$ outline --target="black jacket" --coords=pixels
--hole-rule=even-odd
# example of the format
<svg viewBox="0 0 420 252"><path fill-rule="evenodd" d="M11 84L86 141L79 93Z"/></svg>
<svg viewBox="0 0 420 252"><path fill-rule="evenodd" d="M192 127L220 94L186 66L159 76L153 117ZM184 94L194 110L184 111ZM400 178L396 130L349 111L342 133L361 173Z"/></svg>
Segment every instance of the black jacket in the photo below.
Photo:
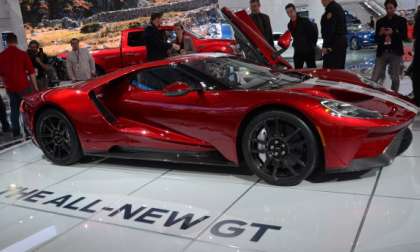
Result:
<svg viewBox="0 0 420 252"><path fill-rule="evenodd" d="M302 17L298 17L296 22L296 26L294 28L291 20L288 25L288 29L291 33L293 37L293 46L295 50L295 54L314 53L317 44L318 36L318 29L316 24L312 22L307 18Z"/></svg>
<svg viewBox="0 0 420 252"><path fill-rule="evenodd" d="M333 1L325 8L325 12L321 19L321 29L322 37L324 41L323 48L331 48L342 47L335 43L342 43L344 37L346 36L347 32L346 17L343 8L337 2Z"/></svg>
<svg viewBox="0 0 420 252"><path fill-rule="evenodd" d="M147 60L150 61L159 60L164 59L168 57L168 50L173 46L169 43L167 43L163 31L160 30L152 24L151 24L145 28L144 37L147 50Z"/></svg>
<svg viewBox="0 0 420 252"><path fill-rule="evenodd" d="M419 69L420 65L420 16L418 13L415 18L415 23L413 36L415 40L414 45L414 55L413 64L416 69L418 69ZM420 70L416 70L418 71Z"/></svg>
<svg viewBox="0 0 420 252"><path fill-rule="evenodd" d="M46 72L42 66L40 65L36 59L39 58L42 63L44 64L48 64L48 57L42 50L35 54L33 54L29 49L27 52L31 60L34 67L35 68L37 69L37 78L42 78L46 77Z"/></svg>
<svg viewBox="0 0 420 252"><path fill-rule="evenodd" d="M407 20L401 16L395 15L391 18L389 18L386 16L378 20L376 27L375 39L378 45L377 52L377 56L379 57L383 54L385 50L390 50L394 53L402 56L404 54L404 50L403 41L408 41L407 26ZM392 42L390 46L385 46L384 44L385 40L385 36L379 36L380 30L382 27L387 28L392 28L393 32L392 37L391 35Z"/></svg>
<svg viewBox="0 0 420 252"><path fill-rule="evenodd" d="M265 14L260 13L258 14L251 14L250 16L263 35L267 42L274 48L274 40L273 35L272 28L269 16Z"/></svg>

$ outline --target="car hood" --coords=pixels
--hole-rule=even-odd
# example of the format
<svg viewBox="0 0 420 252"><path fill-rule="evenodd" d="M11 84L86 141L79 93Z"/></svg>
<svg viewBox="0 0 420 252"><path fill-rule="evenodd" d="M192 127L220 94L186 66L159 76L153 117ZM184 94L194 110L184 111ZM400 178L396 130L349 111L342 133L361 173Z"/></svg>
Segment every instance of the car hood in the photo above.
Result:
<svg viewBox="0 0 420 252"><path fill-rule="evenodd" d="M394 92L378 87L370 86L366 83L361 78L354 74L344 71L308 70L305 72L310 72L308 79L298 84L286 85L280 87L273 92L281 92L296 93L311 96L320 99L336 100L352 104L364 108L377 111L386 116L392 117L405 116L409 114L414 115L418 113L418 108L409 100ZM303 71L294 73L302 73Z"/></svg>
<svg viewBox="0 0 420 252"><path fill-rule="evenodd" d="M358 36L366 36L364 35L370 36L374 36L374 31L360 31L356 33Z"/></svg>

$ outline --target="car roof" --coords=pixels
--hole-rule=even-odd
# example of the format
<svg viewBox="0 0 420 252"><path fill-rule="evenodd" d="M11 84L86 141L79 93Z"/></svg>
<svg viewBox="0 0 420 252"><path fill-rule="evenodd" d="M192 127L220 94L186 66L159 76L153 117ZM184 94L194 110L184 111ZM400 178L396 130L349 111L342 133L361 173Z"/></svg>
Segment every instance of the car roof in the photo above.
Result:
<svg viewBox="0 0 420 252"><path fill-rule="evenodd" d="M90 80L77 87L84 90L91 90L97 88L97 87L128 74L136 72L143 69L152 68L157 67L186 62L193 61L203 60L211 58L232 57L236 57L230 54L220 53L196 53L192 54L184 55L172 57L166 59L135 65L120 69L110 73L103 76L98 77L92 80Z"/></svg>
<svg viewBox="0 0 420 252"><path fill-rule="evenodd" d="M133 32L144 31L145 29L149 24L146 24L138 27L126 29L121 32ZM174 30L174 26L160 26L159 28L162 30Z"/></svg>

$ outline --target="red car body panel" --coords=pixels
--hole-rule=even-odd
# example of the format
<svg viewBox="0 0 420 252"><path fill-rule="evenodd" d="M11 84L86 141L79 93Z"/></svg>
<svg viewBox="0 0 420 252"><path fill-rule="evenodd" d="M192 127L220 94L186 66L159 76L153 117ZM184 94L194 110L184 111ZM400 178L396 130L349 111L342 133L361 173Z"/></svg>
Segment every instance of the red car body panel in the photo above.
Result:
<svg viewBox="0 0 420 252"><path fill-rule="evenodd" d="M107 89L109 82L121 76L150 67L204 59L207 55L198 54L174 58L169 60L154 62L124 69L85 83L66 88L53 89L27 98L23 109L27 123L33 132L36 113L40 108L49 104L59 108L70 118L78 133L82 148L87 153L103 153L116 146L165 150L198 152L217 151L234 164L239 165L239 158L237 147L241 126L252 113L264 108L275 107L296 111L315 127L324 145L324 157L326 170L345 169L354 159L375 157L381 154L391 142L398 132L408 127L414 119L415 114L393 103L376 98L328 87L306 84L297 84L292 87L271 91L269 96L266 91L233 90L193 92L181 97L168 97L161 91L144 92L132 87L127 83L120 83L117 88ZM375 109L385 115L384 119L372 120L331 116L319 102L323 99L340 99L365 108ZM100 97L108 97L101 100L108 109L118 117L115 123L109 123L95 106L88 94L93 91ZM331 77L338 78L336 72L330 71ZM341 80L347 82L349 78Z"/></svg>
<svg viewBox="0 0 420 252"><path fill-rule="evenodd" d="M66 114L76 129L84 153L104 153L117 146L139 149L146 149L181 152L200 152L217 151L227 160L236 165L240 164L240 156L237 149L243 127L254 114L264 110L276 108L294 112L306 120L318 137L323 148L323 159L326 170L336 171L348 168L354 160L378 157L383 154L398 133L406 129L413 121L417 110L408 108L402 99L396 93L382 89L371 87L359 77L346 71L322 70L308 69L299 71L313 77L308 81L271 90L208 90L200 92L191 92L183 96L174 97L165 95L164 91L143 91L134 87L122 79L114 86L112 81L144 69L195 61L202 61L210 57L227 57L227 55L191 54L125 68L87 82L50 90L27 97L22 105L22 110L26 124L35 137L34 125L38 114L44 107L53 106ZM365 119L333 116L320 102L327 99L344 101L363 108L377 111L384 116L380 119ZM227 9L222 10L251 39L252 43L260 49L272 68L278 70L277 65L287 66L279 56L273 57L274 51L259 35ZM103 114L92 99L93 94L115 117L112 121ZM345 83L358 88L347 90L340 87ZM387 99L383 99L373 94L378 93L386 95ZM297 72L290 68L287 72ZM393 103L392 99L400 100Z"/></svg>
<svg viewBox="0 0 420 252"><path fill-rule="evenodd" d="M147 50L145 46L129 46L129 33L144 32L145 27L140 27L138 28L128 29L121 32L121 40L119 48L112 48L92 51L91 54L95 61L97 68L101 70L104 73L108 73L124 67L145 63L147 60ZM234 52L234 40L216 39L205 39L199 38L192 33L185 30L185 38L191 39L193 48L195 52L219 52L233 54ZM160 30L173 31L176 29L172 26L162 26ZM63 53L58 56L63 59L67 59L67 53Z"/></svg>
<svg viewBox="0 0 420 252"><path fill-rule="evenodd" d="M239 17L225 6L222 10L223 14L227 16L235 26L239 28L250 41L253 44L259 49L261 53L265 58L270 66L275 67L282 65L284 68L291 69L292 67L285 59L276 54L274 50L271 46L261 35L261 34L253 23L251 17L244 11L239 12Z"/></svg>

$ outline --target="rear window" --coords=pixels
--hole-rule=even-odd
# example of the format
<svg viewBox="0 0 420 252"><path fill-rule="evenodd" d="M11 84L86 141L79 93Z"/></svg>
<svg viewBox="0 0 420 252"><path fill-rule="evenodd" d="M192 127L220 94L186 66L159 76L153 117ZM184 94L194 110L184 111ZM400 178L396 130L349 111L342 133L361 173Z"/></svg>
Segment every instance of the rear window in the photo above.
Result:
<svg viewBox="0 0 420 252"><path fill-rule="evenodd" d="M138 31L140 32L132 32L128 33L128 46L133 47L145 46L144 33L143 31Z"/></svg>

